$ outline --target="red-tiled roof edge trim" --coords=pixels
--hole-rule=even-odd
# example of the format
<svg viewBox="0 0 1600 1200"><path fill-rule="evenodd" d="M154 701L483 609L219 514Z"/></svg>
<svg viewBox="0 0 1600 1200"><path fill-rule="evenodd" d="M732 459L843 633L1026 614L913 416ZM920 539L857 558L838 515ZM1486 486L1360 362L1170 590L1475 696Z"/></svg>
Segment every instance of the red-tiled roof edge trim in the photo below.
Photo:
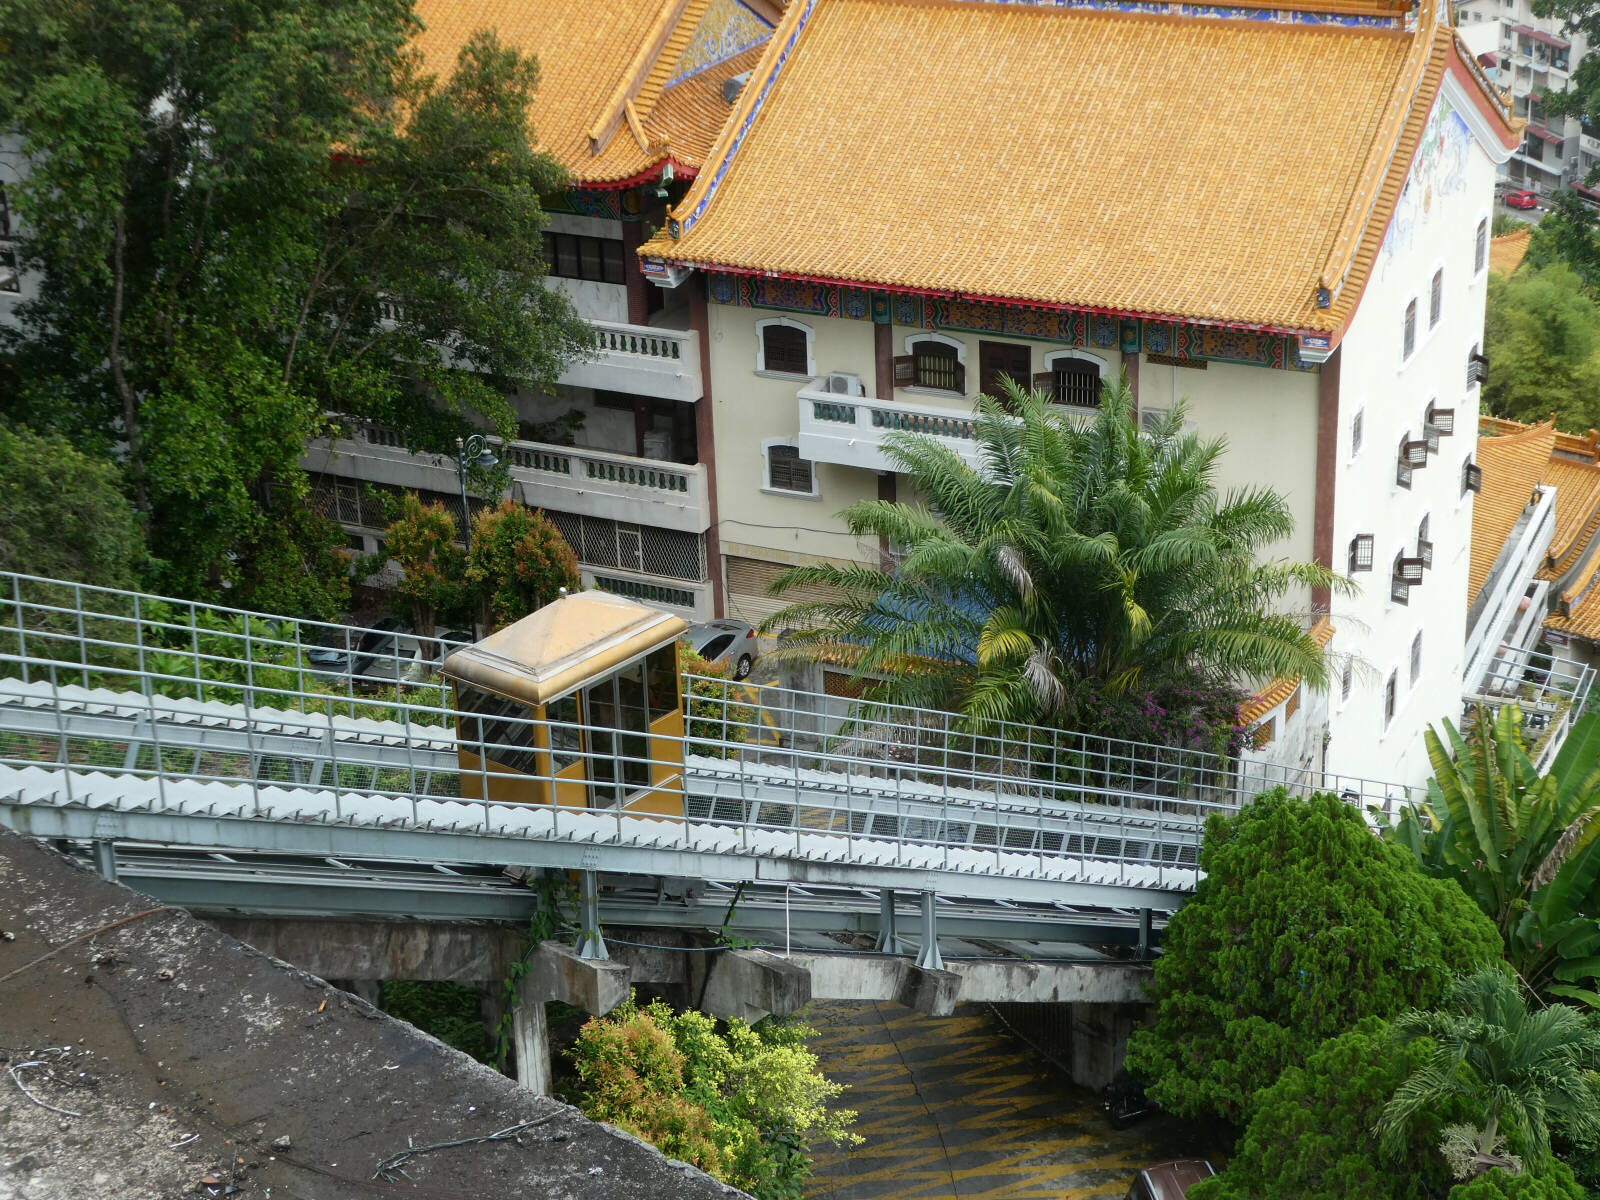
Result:
<svg viewBox="0 0 1600 1200"><path fill-rule="evenodd" d="M1070 312L1196 325L1224 329L1271 334L1288 337L1311 336L1330 336L1327 331L1265 324L1230 321L1179 314L1027 300L967 292L833 278L800 273L778 272L682 259L673 259L677 265L711 273L785 279L814 284L945 299L977 302L1015 308ZM650 258L642 246L638 254L642 258Z"/></svg>
<svg viewBox="0 0 1600 1200"><path fill-rule="evenodd" d="M577 180L574 185L581 190L622 190L651 183L659 179L665 167L670 164L676 179L694 179L701 168L687 164L669 155L632 176L615 180Z"/></svg>

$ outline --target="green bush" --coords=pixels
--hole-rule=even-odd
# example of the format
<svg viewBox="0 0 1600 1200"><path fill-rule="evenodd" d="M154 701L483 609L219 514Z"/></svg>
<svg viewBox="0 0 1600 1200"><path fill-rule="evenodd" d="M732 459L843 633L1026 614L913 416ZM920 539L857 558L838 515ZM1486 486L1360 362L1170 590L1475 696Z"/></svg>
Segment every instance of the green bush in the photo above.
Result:
<svg viewBox="0 0 1600 1200"><path fill-rule="evenodd" d="M1276 1081L1284 1066L1305 1061L1321 1042L1351 1030L1365 1017L1391 1018L1406 1009L1437 1004L1458 973L1499 959L1502 943L1493 925L1455 884L1426 877L1409 853L1374 836L1360 812L1329 793L1299 801L1278 791L1265 794L1233 817L1213 816L1207 826L1200 864L1205 874L1192 899L1172 918L1155 972L1156 1025L1130 1039L1128 1063L1169 1111L1188 1116L1214 1114L1240 1125L1250 1117L1254 1093Z"/></svg>
<svg viewBox="0 0 1600 1200"><path fill-rule="evenodd" d="M1447 1200L1586 1200L1586 1193L1566 1164L1556 1161L1542 1174L1512 1175L1501 1169L1492 1170L1472 1182L1460 1184L1450 1190Z"/></svg>
<svg viewBox="0 0 1600 1200"><path fill-rule="evenodd" d="M1369 1017L1352 1030L1319 1045L1302 1065L1291 1065L1257 1097L1254 1114L1224 1172L1190 1191L1191 1200L1259 1200L1264 1197L1304 1200L1427 1200L1440 1194L1451 1180L1435 1147L1444 1118L1432 1119L1412 1129L1400 1162L1381 1160L1373 1127L1396 1087L1426 1058L1426 1047L1420 1044L1397 1053L1389 1043L1386 1023Z"/></svg>
<svg viewBox="0 0 1600 1200"><path fill-rule="evenodd" d="M577 591L580 583L576 556L553 524L541 513L508 498L495 509L481 511L473 518L471 547L465 573L466 584L484 605L490 626L499 627L513 622L556 599L561 588Z"/></svg>
<svg viewBox="0 0 1600 1200"><path fill-rule="evenodd" d="M130 503L120 490L121 474L113 464L86 456L59 434L41 435L22 427L0 429L0 570L109 587L132 588L146 558L145 539Z"/></svg>

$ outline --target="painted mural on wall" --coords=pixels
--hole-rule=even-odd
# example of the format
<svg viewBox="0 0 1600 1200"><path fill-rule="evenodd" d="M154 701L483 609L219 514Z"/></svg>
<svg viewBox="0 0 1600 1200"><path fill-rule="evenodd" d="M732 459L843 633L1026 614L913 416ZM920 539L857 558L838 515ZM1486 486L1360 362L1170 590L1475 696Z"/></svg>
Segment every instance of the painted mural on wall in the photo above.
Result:
<svg viewBox="0 0 1600 1200"><path fill-rule="evenodd" d="M1445 197L1465 190L1472 137L1465 121L1445 96L1440 95L1426 125L1409 177L1398 202L1380 252L1380 275L1385 272L1396 255L1410 248L1418 230L1431 216Z"/></svg>
<svg viewBox="0 0 1600 1200"><path fill-rule="evenodd" d="M886 296L863 289L781 278L711 273L708 278L708 294L712 303L770 309L819 317L872 320L904 327L982 334L1127 353L1144 352L1178 360L1235 362L1275 369L1313 369L1302 361L1294 341L1273 334L1149 320L1142 321L1086 312L1014 307L964 300L896 294Z"/></svg>

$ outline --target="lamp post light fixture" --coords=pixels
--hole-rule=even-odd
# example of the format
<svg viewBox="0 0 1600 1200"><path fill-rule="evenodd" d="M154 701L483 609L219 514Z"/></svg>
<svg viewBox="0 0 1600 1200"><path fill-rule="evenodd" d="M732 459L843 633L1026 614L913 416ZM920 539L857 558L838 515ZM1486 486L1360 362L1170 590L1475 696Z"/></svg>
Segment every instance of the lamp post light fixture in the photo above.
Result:
<svg viewBox="0 0 1600 1200"><path fill-rule="evenodd" d="M465 439L460 437L456 438L458 474L465 523L464 530L466 548L470 553L471 543L471 516L467 488L468 469L473 466L490 469L498 465L499 459L490 448L488 440L483 434L474 434Z"/></svg>

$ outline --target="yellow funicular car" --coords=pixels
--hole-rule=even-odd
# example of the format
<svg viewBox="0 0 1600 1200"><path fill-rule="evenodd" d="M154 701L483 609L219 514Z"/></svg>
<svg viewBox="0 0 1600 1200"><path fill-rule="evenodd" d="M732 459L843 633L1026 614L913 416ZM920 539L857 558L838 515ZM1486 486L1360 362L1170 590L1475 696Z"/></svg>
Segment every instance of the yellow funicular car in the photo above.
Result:
<svg viewBox="0 0 1600 1200"><path fill-rule="evenodd" d="M502 803L558 804L564 807L617 808L682 817L683 721L676 639L687 627L681 618L608 593L587 590L561 598L445 659L441 670L454 684L462 797Z"/></svg>

